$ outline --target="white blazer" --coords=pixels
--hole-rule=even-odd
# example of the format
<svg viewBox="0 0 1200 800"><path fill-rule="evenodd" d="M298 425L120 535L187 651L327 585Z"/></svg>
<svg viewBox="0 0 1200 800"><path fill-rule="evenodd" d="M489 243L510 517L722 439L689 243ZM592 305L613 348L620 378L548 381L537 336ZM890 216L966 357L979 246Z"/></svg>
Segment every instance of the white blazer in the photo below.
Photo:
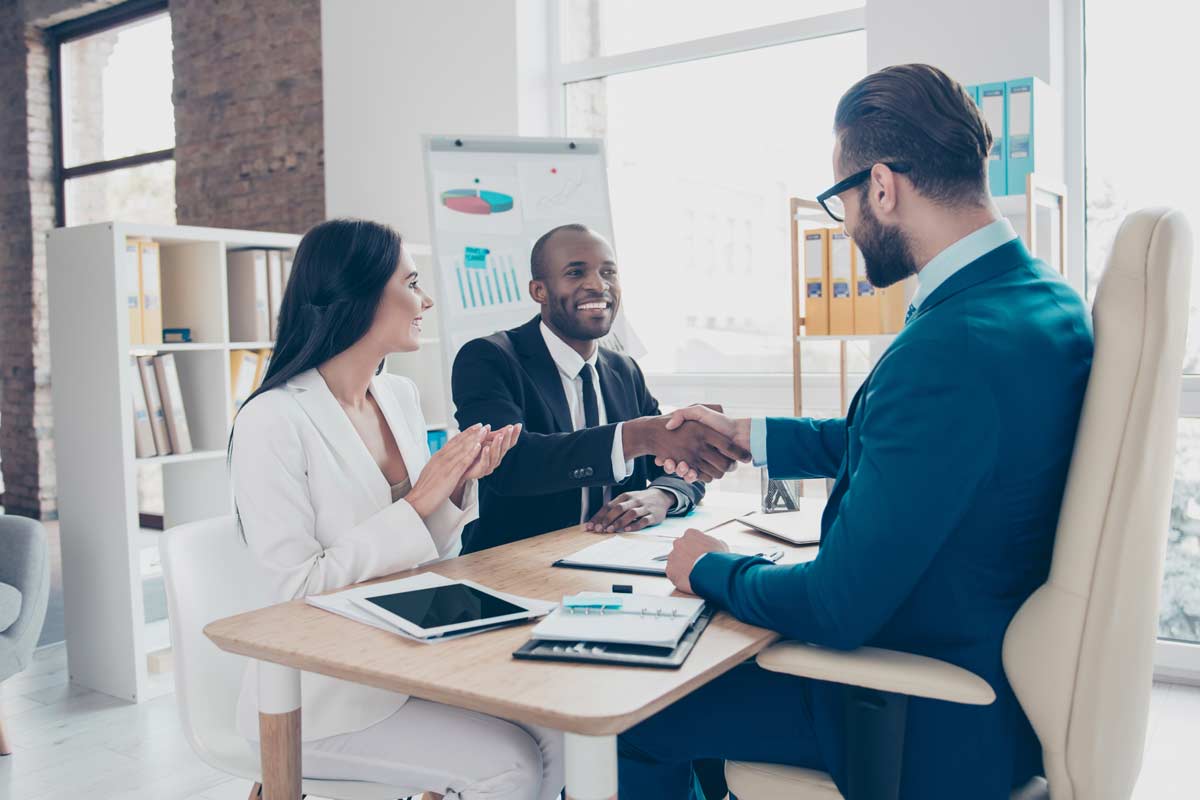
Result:
<svg viewBox="0 0 1200 800"><path fill-rule="evenodd" d="M462 528L477 517L477 488L473 480L467 488L461 509L448 500L424 521L405 499L392 503L390 485L318 371L314 368L261 395L243 407L234 426L231 463L234 492L248 547L263 570L269 601L281 602L332 590L459 554ZM406 702L407 696L311 673L301 673L302 737L305 741L361 730L390 716ZM374 377L369 388L390 427L414 485L430 455L416 387L408 378L385 374ZM256 664L251 661L244 676L237 711L237 730L247 738L258 739Z"/></svg>

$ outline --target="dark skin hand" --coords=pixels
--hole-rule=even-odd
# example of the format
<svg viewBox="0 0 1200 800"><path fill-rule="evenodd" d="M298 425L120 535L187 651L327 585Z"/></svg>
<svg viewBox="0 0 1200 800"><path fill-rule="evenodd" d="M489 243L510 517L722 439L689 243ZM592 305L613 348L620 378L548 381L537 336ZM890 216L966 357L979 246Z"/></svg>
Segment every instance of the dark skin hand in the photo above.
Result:
<svg viewBox="0 0 1200 800"><path fill-rule="evenodd" d="M695 472L697 479L707 483L723 476L739 461L749 461L750 453L727 436L702 423L688 420L673 430L667 430L666 424L672 418L656 417L644 417L626 422L622 429L626 457L631 458L643 455L651 455L676 462L685 462Z"/></svg>
<svg viewBox="0 0 1200 800"><path fill-rule="evenodd" d="M644 490L625 493L614 498L596 513L584 526L585 530L595 532L631 532L662 523L675 501L674 495L665 490L654 488Z"/></svg>

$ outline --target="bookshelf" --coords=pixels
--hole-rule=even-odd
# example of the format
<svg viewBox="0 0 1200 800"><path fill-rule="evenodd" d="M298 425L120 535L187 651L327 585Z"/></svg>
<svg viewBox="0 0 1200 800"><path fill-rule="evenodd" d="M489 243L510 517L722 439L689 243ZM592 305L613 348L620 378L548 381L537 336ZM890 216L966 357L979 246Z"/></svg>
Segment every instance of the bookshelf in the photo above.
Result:
<svg viewBox="0 0 1200 800"><path fill-rule="evenodd" d="M140 530L136 490L138 469L153 465L162 469L165 528L233 511L225 461L227 439L232 422L230 352L239 349L268 349L273 342L230 342L226 258L228 251L247 248L294 250L300 237L288 234L178 226L158 226L114 222L52 230L47 241L51 348L54 368L52 389L69 670L72 682L137 703L173 689L171 673L152 673L146 655L170 646L166 619L147 623L143 587L143 562L156 562L157 534ZM128 364L131 356L173 352L192 439L192 453L135 458L131 393L140 389ZM131 344L121 271L128 236L159 242L163 327L191 327L192 343Z"/></svg>
<svg viewBox="0 0 1200 800"><path fill-rule="evenodd" d="M840 411L845 415L851 394L848 379L848 344L852 342L866 343L870 349L869 363L873 366L897 334L810 335L805 332L803 260L800 236L805 227L835 227L834 223L817 201L799 198L790 198L789 209L792 261L793 343L793 383L795 416L803 416L803 386L802 365L804 345L808 343L837 343L839 350ZM1066 189L1060 182L1032 172L1026 178L1026 193L991 198L1001 215L1009 220L1031 253L1064 275L1067 261L1066 241L1067 197ZM906 302L915 292L915 279L909 278L906 287Z"/></svg>

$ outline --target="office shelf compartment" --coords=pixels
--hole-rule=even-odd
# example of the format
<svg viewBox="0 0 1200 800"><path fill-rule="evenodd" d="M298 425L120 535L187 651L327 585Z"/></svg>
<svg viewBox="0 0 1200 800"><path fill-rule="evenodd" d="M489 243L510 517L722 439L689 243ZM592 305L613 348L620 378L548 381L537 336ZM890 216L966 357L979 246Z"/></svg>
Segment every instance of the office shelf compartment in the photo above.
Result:
<svg viewBox="0 0 1200 800"><path fill-rule="evenodd" d="M155 226L114 222L52 230L48 235L50 338L55 367L53 399L68 660L72 682L138 703L170 689L171 675L148 671L146 654L168 646L167 619L147 621L141 559L148 542L139 527L137 484L139 469L162 469L163 515L167 527L232 512L232 498L224 456L232 421L225 256L227 249L249 247L294 249L300 240L296 235L180 226ZM129 364L130 356L173 352L193 447L193 452L136 459L133 432L133 392L142 388ZM139 345L130 342L124 263L126 241L131 237L159 243L164 327L190 327L192 343Z"/></svg>
<svg viewBox="0 0 1200 800"><path fill-rule="evenodd" d="M225 278L222 267L223 251L221 243L208 241L196 242L180 241L160 244L164 328L191 328L192 343L220 343L227 341L224 307Z"/></svg>

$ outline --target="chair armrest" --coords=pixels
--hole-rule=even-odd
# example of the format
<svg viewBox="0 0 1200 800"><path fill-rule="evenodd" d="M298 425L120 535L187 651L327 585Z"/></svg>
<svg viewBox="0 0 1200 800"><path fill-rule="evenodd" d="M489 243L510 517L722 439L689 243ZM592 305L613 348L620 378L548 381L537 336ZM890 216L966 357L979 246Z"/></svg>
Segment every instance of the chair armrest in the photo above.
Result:
<svg viewBox="0 0 1200 800"><path fill-rule="evenodd" d="M940 660L903 652L863 646L853 651L839 651L794 641L776 643L758 654L757 663L766 670L881 691L971 705L989 705L996 699L992 687L980 677L964 669Z"/></svg>

